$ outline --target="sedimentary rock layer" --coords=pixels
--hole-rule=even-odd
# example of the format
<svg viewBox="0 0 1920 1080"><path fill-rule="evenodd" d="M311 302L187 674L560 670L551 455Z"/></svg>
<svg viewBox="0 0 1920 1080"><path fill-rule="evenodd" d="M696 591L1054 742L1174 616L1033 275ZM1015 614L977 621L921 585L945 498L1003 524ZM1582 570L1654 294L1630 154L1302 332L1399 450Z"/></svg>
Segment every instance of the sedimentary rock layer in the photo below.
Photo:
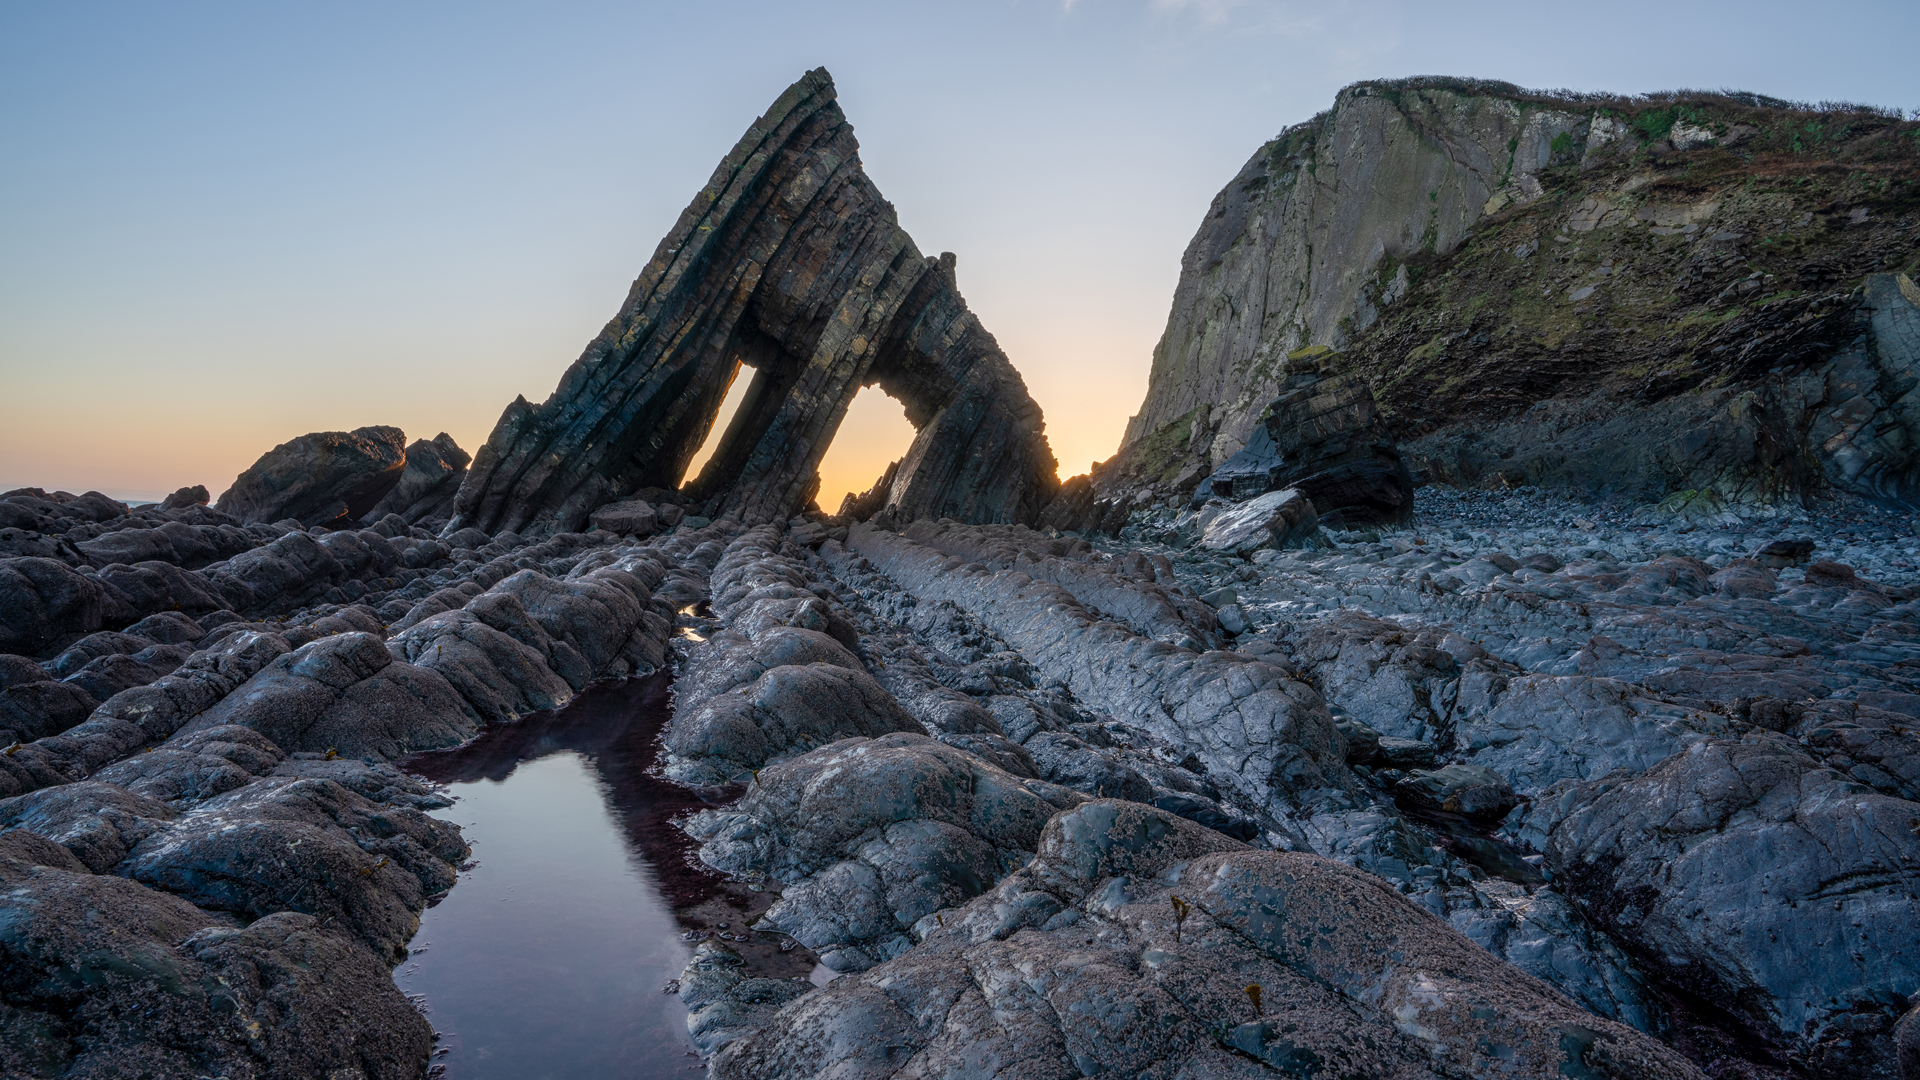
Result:
<svg viewBox="0 0 1920 1080"><path fill-rule="evenodd" d="M1146 396L1117 458L1094 473L1099 498L1156 502L1178 496L1244 446L1306 347L1339 348L1345 370L1369 382L1413 472L1453 484L1545 485L1706 510L1848 492L1913 508L1920 475L1910 449L1920 432L1913 414L1915 296L1897 275L1920 273L1920 151L1915 122L1873 111L1817 109L1742 94L1579 99L1465 79L1417 79L1356 84L1340 92L1332 109L1265 144L1216 198L1190 245Z"/></svg>
<svg viewBox="0 0 1920 1080"><path fill-rule="evenodd" d="M824 69L796 82L747 132L665 237L618 312L540 406L518 399L506 410L461 487L454 526L547 533L579 528L594 508L643 487L677 487L741 366L753 369L745 400L691 490L715 513L751 522L783 521L813 499L818 464L856 391L875 382L903 403L919 434L898 470L886 503L909 517L943 515L978 521L1030 520L1052 495L1054 463L1042 433L1041 415L1018 376L956 291L953 257L924 258L861 167L856 142Z"/></svg>
<svg viewBox="0 0 1920 1080"><path fill-rule="evenodd" d="M33 655L0 654L0 886L0 1071L9 1076L196 1075L422 1077L433 1029L395 987L388 969L403 958L427 901L451 887L468 850L456 827L422 813L448 803L385 762L411 751L460 743L482 727L560 704L594 679L652 673L663 660L672 608L652 597L669 565L697 565L698 539L676 536L644 546L606 534L562 534L539 543L469 533L442 544L390 514L367 530L317 533L237 522L199 503L131 510L101 496L27 491L0 497L17 545L58 555L0 558L4 647ZM143 562L96 565L110 553L139 553Z"/></svg>

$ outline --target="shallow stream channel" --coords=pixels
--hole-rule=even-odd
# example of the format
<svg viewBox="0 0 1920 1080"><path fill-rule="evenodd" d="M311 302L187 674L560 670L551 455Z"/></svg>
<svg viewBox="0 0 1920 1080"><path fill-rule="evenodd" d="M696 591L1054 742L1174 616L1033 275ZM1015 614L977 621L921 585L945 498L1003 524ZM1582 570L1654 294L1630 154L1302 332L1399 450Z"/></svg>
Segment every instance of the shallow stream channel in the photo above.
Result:
<svg viewBox="0 0 1920 1080"><path fill-rule="evenodd" d="M671 989L698 940L719 935L762 966L805 975L815 960L801 948L780 952L781 939L747 930L770 898L699 867L690 840L671 821L704 805L697 794L649 774L671 711L670 674L591 687L563 709L491 728L465 747L411 756L401 766L442 786L454 805L435 814L460 826L474 853L455 888L427 912L394 981L425 1011L437 1033L434 1076L452 1080L541 1080L589 1076L641 1080L691 1077L705 1066L687 1037L686 1012Z"/></svg>

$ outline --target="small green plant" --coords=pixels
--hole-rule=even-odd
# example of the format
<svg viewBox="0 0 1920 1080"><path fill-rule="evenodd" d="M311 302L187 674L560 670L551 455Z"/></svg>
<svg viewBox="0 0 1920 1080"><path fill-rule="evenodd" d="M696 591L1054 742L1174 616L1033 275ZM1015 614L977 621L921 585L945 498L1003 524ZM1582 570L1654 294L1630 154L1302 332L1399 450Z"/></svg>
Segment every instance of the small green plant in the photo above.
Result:
<svg viewBox="0 0 1920 1080"><path fill-rule="evenodd" d="M1561 132L1554 137L1550 144L1550 153L1557 156L1571 154L1573 150L1573 143L1569 132Z"/></svg>
<svg viewBox="0 0 1920 1080"><path fill-rule="evenodd" d="M1183 923L1191 912L1191 906L1177 895L1171 895L1170 900L1175 919L1175 931L1176 943L1180 942Z"/></svg>
<svg viewBox="0 0 1920 1080"><path fill-rule="evenodd" d="M1633 121L1633 128L1638 135L1642 144L1650 143L1667 137L1678 117L1677 110L1670 107L1665 109L1649 110L1638 114Z"/></svg>

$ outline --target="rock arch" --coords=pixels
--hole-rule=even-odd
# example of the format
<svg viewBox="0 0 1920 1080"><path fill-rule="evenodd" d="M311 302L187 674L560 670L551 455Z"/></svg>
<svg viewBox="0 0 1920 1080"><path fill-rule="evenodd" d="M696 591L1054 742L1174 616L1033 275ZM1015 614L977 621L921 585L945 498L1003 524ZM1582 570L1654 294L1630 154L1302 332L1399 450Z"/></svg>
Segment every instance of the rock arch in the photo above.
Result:
<svg viewBox="0 0 1920 1080"><path fill-rule="evenodd" d="M898 470L886 504L903 518L948 517L974 522L1032 521L1058 487L1040 409L994 340L967 308L954 279L954 256L923 257L860 165L857 145L826 70L816 68L791 86L746 133L661 243L617 314L569 368L548 401L536 406L519 397L507 407L460 489L453 527L541 534L581 528L593 508L642 488L679 486L734 377L752 378L746 398L690 491L747 523L785 519L814 497L818 465L856 392L876 382L902 403L919 434Z"/></svg>

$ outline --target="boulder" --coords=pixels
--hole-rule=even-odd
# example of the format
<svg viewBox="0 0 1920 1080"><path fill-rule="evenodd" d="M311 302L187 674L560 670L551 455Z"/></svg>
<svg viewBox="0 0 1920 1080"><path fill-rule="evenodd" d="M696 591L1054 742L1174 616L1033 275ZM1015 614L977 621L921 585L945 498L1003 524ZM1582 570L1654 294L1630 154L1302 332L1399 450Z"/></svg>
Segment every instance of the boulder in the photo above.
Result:
<svg viewBox="0 0 1920 1080"><path fill-rule="evenodd" d="M1130 803L1096 800L1056 815L1042 830L1033 860L972 901L917 923L924 944L898 958L786 1002L761 1026L720 1045L709 1070L719 1080L969 1075L1059 1078L1100 1075L1189 1077L1322 1076L1505 1076L1696 1080L1703 1075L1682 1056L1648 1036L1581 1010L1552 988L1492 957L1441 921L1365 873L1309 854L1253 850L1172 814Z"/></svg>
<svg viewBox="0 0 1920 1080"><path fill-rule="evenodd" d="M1251 500L1221 510L1208 521L1198 542L1202 550L1233 554L1246 554L1263 548L1300 548L1317 546L1322 543L1316 505L1298 489L1266 492Z"/></svg>
<svg viewBox="0 0 1920 1080"><path fill-rule="evenodd" d="M654 508L646 502L638 500L626 500L608 504L594 511L589 519L592 528L601 529L623 536L645 537L655 531L659 521Z"/></svg>
<svg viewBox="0 0 1920 1080"><path fill-rule="evenodd" d="M184 509L192 506L209 504L210 498L209 490L203 485L184 486L165 498L161 504L163 509L169 510Z"/></svg>
<svg viewBox="0 0 1920 1080"><path fill-rule="evenodd" d="M7 845L15 857L0 854L0 969L8 973L0 992L0 1072L8 1076L351 1076L377 1080L413 1080L433 1047L432 1027L395 986L386 965L359 944L311 915L276 911L241 928L182 899L129 880L21 859L22 845Z"/></svg>
<svg viewBox="0 0 1920 1080"><path fill-rule="evenodd" d="M1244 446L1193 491L1196 505L1213 496L1242 501L1274 490L1299 489L1328 520L1356 526L1405 520L1413 510L1413 482L1365 380L1354 374L1335 374L1331 368L1338 355L1326 350L1305 349L1290 355L1282 393L1270 404Z"/></svg>
<svg viewBox="0 0 1920 1080"><path fill-rule="evenodd" d="M471 459L447 433L442 432L432 440L417 440L407 446L404 455L405 465L399 480L361 519L370 523L395 513L408 526L432 519L445 519L451 516L453 502Z"/></svg>
<svg viewBox="0 0 1920 1080"><path fill-rule="evenodd" d="M130 878L183 897L202 908L256 918L278 911L293 911L336 922L384 959L402 959L428 897L447 891L455 882L455 866L470 853L455 826L411 809L378 805L330 780L268 776L210 800L175 822L151 830L127 856L122 872Z"/></svg>
<svg viewBox="0 0 1920 1080"><path fill-rule="evenodd" d="M1771 541L1756 552L1756 559L1763 565L1773 569L1782 569L1807 563L1815 548L1815 541L1805 538L1792 538Z"/></svg>
<svg viewBox="0 0 1920 1080"><path fill-rule="evenodd" d="M1395 784L1392 793L1396 803L1418 811L1456 814L1481 823L1497 822L1518 805L1518 799L1512 788L1501 775L1486 767L1464 763L1453 763L1433 771L1415 771Z"/></svg>
<svg viewBox="0 0 1920 1080"><path fill-rule="evenodd" d="M697 814L685 827L703 842L700 859L731 874L779 881L783 891L757 928L784 932L819 953L834 970L861 970L910 948L913 924L938 910L959 905L985 890L1031 851L1049 817L1082 798L1052 785L1013 776L973 756L922 735L902 733L871 739L846 739L760 771L745 796L733 806Z"/></svg>
<svg viewBox="0 0 1920 1080"><path fill-rule="evenodd" d="M232 723L258 731L283 749L392 759L414 751L455 745L472 736L480 725L478 714L439 672L395 660L380 636L358 631L327 636L274 659L245 683L183 728L190 732Z"/></svg>
<svg viewBox="0 0 1920 1080"><path fill-rule="evenodd" d="M25 557L0 559L0 651L31 656L40 655L69 640L98 629L106 615L113 610L112 601L97 580L83 576L64 563L50 558Z"/></svg>
<svg viewBox="0 0 1920 1080"><path fill-rule="evenodd" d="M1920 983L1920 907L1906 878L1920 862L1920 805L1878 793L1819 763L1787 736L1762 731L1739 741L1704 740L1633 778L1621 775L1568 786L1556 798L1545 855L1558 880L1605 929L1681 985L1721 1005L1765 1043L1808 1064L1818 1076L1893 1076L1894 1039L1907 992Z"/></svg>
<svg viewBox="0 0 1920 1080"><path fill-rule="evenodd" d="M216 508L246 523L265 523L293 517L305 526L344 526L364 516L402 480L406 465L404 433L394 427L365 427L349 432L321 432L304 435L273 448L239 476L217 501Z"/></svg>

